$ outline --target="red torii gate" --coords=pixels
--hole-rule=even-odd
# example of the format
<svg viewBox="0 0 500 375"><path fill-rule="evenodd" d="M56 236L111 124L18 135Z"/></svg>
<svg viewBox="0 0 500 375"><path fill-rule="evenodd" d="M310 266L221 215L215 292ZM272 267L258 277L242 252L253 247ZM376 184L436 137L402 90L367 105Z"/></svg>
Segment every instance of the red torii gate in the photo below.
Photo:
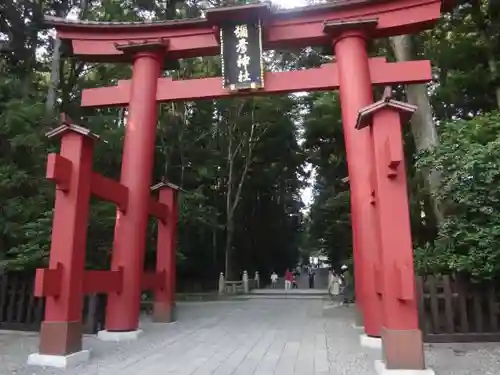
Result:
<svg viewBox="0 0 500 375"><path fill-rule="evenodd" d="M102 139L98 135L83 127L76 124L64 114L61 117L61 125L46 134L48 138L61 137L60 153L52 153L48 155L46 178L56 183L56 190L49 269L37 269L34 295L38 297L46 297L45 319L41 326L39 351L42 356L35 354L30 356L28 363L53 365L57 367L64 367L74 361L87 358L90 352L81 350L83 296L96 293L106 294L121 293L127 286L122 266L108 271L85 270L86 242L90 199L92 195L115 204L120 212L127 213L129 206L129 194L127 186L92 171L94 143ZM178 187L172 184L161 182L151 187L151 192L158 192L158 198L147 197L147 214L158 219L156 271L143 272L141 267L139 291L154 290L154 320L160 322L170 322L174 319L175 297L175 251L177 216L177 195ZM52 361L55 356L62 356L58 360Z"/></svg>
<svg viewBox="0 0 500 375"><path fill-rule="evenodd" d="M377 337L382 335L384 350L384 366L390 369L421 369L425 368L421 333L418 327L413 271L411 237L409 225L405 174L403 164L399 112L413 112L415 108L386 98L373 107L372 85L424 83L432 79L429 61L389 63L382 58L368 58L366 43L370 39L417 32L431 26L441 16L442 0L345 0L295 10L273 11L263 4L207 9L206 18L142 23L106 23L65 20L46 16L46 22L56 28L59 38L71 44L72 54L82 60L92 62L133 62L133 75L130 81L120 81L117 86L83 90L82 107L129 105L129 114L125 139L120 183L128 192L127 209L118 211L111 272L120 272L125 288L110 291L106 319L106 335L137 331L145 236L145 225L149 210L149 195L157 114L156 102L182 100L210 99L237 95L260 95L301 91L341 89L342 115L350 180L356 287L356 295L367 335ZM233 92L222 87L221 77L178 81L160 77L162 66L181 58L218 55L221 50L221 27L228 21L244 23L250 18L257 19L262 23L262 42L264 49L316 46L331 46L337 60L319 68L295 72L265 73L265 86L257 90ZM172 277L175 266L170 262L166 273ZM362 128L374 123L373 131ZM71 352L68 348L61 355Z"/></svg>

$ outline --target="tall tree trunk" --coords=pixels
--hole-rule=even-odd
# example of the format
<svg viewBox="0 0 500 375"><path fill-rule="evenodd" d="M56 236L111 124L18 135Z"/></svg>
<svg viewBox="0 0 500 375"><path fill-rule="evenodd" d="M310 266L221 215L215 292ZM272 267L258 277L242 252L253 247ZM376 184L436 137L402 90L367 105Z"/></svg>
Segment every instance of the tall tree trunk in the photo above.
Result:
<svg viewBox="0 0 500 375"><path fill-rule="evenodd" d="M432 109L429 99L426 84L415 84L413 85L407 85L406 90L408 101L412 104L418 106L418 109L412 118L411 123L411 129L417 151L431 150L437 146L439 142L437 132L433 118ZM431 199L434 215L439 226L443 222L444 218L443 210L438 200L433 194L439 188L440 180L440 174L435 170L425 170L423 176L427 186L431 194ZM409 35L390 37L391 44L397 60L401 62L413 60L415 56L413 38Z"/></svg>
<svg viewBox="0 0 500 375"><path fill-rule="evenodd" d="M475 23L480 36L486 48L486 57L491 78L491 82L494 82L495 86L495 95L497 108L500 109L500 77L498 69L498 64L495 53L496 45L498 38L496 33L492 31L487 21L488 15L483 13L481 0L471 0L470 4L471 6L471 14L472 18Z"/></svg>
<svg viewBox="0 0 500 375"><path fill-rule="evenodd" d="M225 271L226 279L232 281L236 281L236 274L234 265L234 261L232 251L233 242L234 234L234 218L228 218L226 227L225 250Z"/></svg>
<svg viewBox="0 0 500 375"><path fill-rule="evenodd" d="M60 60L61 42L60 38L56 36L54 39L54 43L52 56L51 69L51 73L50 82L48 86L47 98L46 99L45 107L47 115L51 116L55 113L56 101L56 93L59 86L60 76Z"/></svg>
<svg viewBox="0 0 500 375"><path fill-rule="evenodd" d="M232 258L231 249L234 230L233 217L233 187L234 161L237 151L233 149L233 138L232 125L231 123L233 119L229 115L227 131L228 142L227 151L227 157L228 169L226 193L226 223L225 227L226 231L225 246L225 272L226 280L231 280L232 274Z"/></svg>
<svg viewBox="0 0 500 375"><path fill-rule="evenodd" d="M256 136L256 125L253 118L254 108L252 111L252 118L248 138L236 140L236 132L233 131L237 124L237 120L240 116L245 103L243 100L236 110L232 114L230 113L227 122L227 134L228 140L227 157L228 169L226 197L226 233L225 256L225 270L226 278L230 280L235 277L234 262L232 250L235 226L234 223L235 212L240 200L242 190L248 171L250 165L252 161L253 149L261 136L264 134L267 128L262 131L259 136ZM238 177L235 173L235 159L242 151L245 144L247 148L241 173Z"/></svg>

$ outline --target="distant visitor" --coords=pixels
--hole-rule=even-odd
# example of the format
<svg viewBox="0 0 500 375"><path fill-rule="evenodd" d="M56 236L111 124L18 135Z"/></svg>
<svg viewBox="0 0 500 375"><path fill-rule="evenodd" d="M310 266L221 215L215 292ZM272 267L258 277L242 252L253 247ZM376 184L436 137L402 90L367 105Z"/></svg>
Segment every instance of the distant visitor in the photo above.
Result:
<svg viewBox="0 0 500 375"><path fill-rule="evenodd" d="M271 275L271 287L274 289L276 289L278 278L278 276L276 272L273 272Z"/></svg>
<svg viewBox="0 0 500 375"><path fill-rule="evenodd" d="M293 276L292 272L288 269L287 268L285 275L285 290L290 290L292 285Z"/></svg>

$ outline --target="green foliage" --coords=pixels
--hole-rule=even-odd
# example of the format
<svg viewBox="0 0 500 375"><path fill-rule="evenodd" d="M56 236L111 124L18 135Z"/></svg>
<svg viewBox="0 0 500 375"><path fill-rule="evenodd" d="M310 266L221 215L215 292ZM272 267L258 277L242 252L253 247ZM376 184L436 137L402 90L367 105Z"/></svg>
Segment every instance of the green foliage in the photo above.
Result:
<svg viewBox="0 0 500 375"><path fill-rule="evenodd" d="M307 101L308 113L305 117L305 139L304 146L308 159L315 168L317 174L314 189L314 202L309 213L310 221L307 229L308 243L310 250L328 255L333 265L336 266L345 261L352 255L352 235L350 217L349 186L343 179L347 176L347 165L345 153L345 146L340 117L340 103L337 93L313 94Z"/></svg>
<svg viewBox="0 0 500 375"><path fill-rule="evenodd" d="M296 119L298 99L286 97L161 104L159 115L153 181L165 179L181 186L178 243L178 273L181 278L214 281L224 269L224 252L228 222L226 204L229 184L238 185L244 165L248 164L248 173L244 176L241 194L236 200L234 250L237 273L245 268L250 272L258 270L264 274L272 269L281 270L295 263L298 255L301 204L299 192L304 159L298 151ZM81 109L78 105L82 88L114 85L118 80L131 78L130 66L110 64L84 64L75 60L67 60L55 67L61 78L56 90L56 102L53 108L44 104L49 93L53 54L53 40L43 29L31 34L30 27L38 22L42 12L63 17L71 13L88 20L123 21L195 17L200 15L200 7L195 2L179 0L161 1L75 1L65 2L47 0L40 2L8 1L1 5L8 10L0 15L0 32L15 39L6 43L19 48L9 49L0 63L0 195L0 260L12 269L29 270L47 264L51 236L54 187L44 177L47 152L58 152L58 140L47 141L43 134L54 125L51 114L45 112L45 108L69 113L70 117L99 134L107 143L98 143L94 155L94 170L108 177L118 179L120 175L125 110L121 108ZM109 267L116 213L116 208L110 203L92 200L87 239L87 268L105 269ZM164 73L183 79L220 75L220 58L182 60L178 71ZM148 229L145 267L153 267L155 262L156 224L151 218ZM231 140L238 151L233 156L235 174L229 182L228 146ZM248 131L255 124L258 137L253 140L251 160L247 160ZM231 117L229 109L243 103L243 111L237 118ZM16 22L23 17L23 11L34 16L25 24Z"/></svg>
<svg viewBox="0 0 500 375"><path fill-rule="evenodd" d="M165 179L182 186L178 243L179 274L181 278L214 280L224 268L224 254L230 220L234 221L234 237L231 242L236 270L280 271L312 252L326 253L334 264L348 261L352 251L349 194L345 153L338 94L334 93L314 93L304 97L291 96L164 104L160 106L153 181ZM499 114L491 112L499 109L499 51L500 8L497 2L461 0L452 12L445 15L436 28L417 36L417 56L432 60L435 81L428 87L435 117L439 126L441 146L432 153L415 157L410 133L405 131L410 207L417 266L420 272L461 272L480 280L500 275L498 207ZM130 66L110 64L85 64L71 59L53 67L54 40L40 25L43 12L64 18L70 13L83 19L115 21L150 20L196 17L201 14L201 2L177 0L105 1L10 1L2 1L0 17L0 157L0 261L15 269L29 269L46 264L50 243L54 189L44 178L47 152L57 152L57 141L47 141L43 135L53 124L54 114L62 110L103 137L109 143L97 145L93 169L111 178L119 178L126 111L122 108L80 109L79 104L81 89L115 84L117 80L131 78ZM92 200L87 243L87 267L102 269L109 267L115 221L116 207L107 203ZM426 188L415 171L414 160L418 160L417 168L438 168L442 176L442 186L437 194L446 206L446 221L437 231L429 207ZM270 70L301 69L319 65L329 59L313 48L300 51L267 52ZM179 71L164 74L184 79L220 75L220 58L182 59ZM302 218L300 192L308 175L303 168L307 161L315 172L314 201L306 216ZM155 260L155 222L150 220L145 267L153 267ZM369 51L381 56L389 54L385 40L379 40ZM234 217L229 220L227 202L235 203ZM49 84L58 72L61 80L52 91ZM243 180L240 196L228 192ZM45 103L49 93L55 91L55 103ZM257 130L257 137L248 142L251 127ZM240 116L234 116L233 109L242 105ZM234 173L230 177L230 159Z"/></svg>
<svg viewBox="0 0 500 375"><path fill-rule="evenodd" d="M445 203L447 210L447 217L439 232L436 241L416 250L416 264L421 272L444 272L449 273L460 272L478 280L494 278L500 274L500 191L498 187L500 183L500 113L494 113L475 117L471 120L450 121L440 124L441 144L435 151L420 157L417 165L419 168L433 166L441 172L442 177L440 189L437 193L440 200Z"/></svg>
<svg viewBox="0 0 500 375"><path fill-rule="evenodd" d="M19 89L19 82L15 77L7 76L0 80L0 197L2 197L0 221L0 260L6 257L15 257L16 261L11 266L17 268L22 268L29 264L39 261L46 255L48 234L50 234L50 218L52 208L48 202L50 195L47 183L44 178L47 144L43 137L43 105L38 102L38 98L23 98Z"/></svg>

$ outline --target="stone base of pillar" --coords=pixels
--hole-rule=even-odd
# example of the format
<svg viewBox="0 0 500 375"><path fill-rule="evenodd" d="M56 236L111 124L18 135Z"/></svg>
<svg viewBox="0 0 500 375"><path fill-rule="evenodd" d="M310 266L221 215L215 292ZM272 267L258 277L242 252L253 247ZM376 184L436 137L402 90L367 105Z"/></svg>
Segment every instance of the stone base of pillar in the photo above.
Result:
<svg viewBox="0 0 500 375"><path fill-rule="evenodd" d="M66 355L51 355L36 353L29 355L27 363L28 365L46 367L51 367L63 369L76 366L77 365L89 361L90 357L90 350L81 350L81 351L73 353Z"/></svg>
<svg viewBox="0 0 500 375"><path fill-rule="evenodd" d="M106 331L108 330L99 331L97 337L103 341L114 342L133 341L138 339L142 335L143 331L139 329L134 331Z"/></svg>
<svg viewBox="0 0 500 375"><path fill-rule="evenodd" d="M382 339L378 337L374 337L366 335L367 334L363 334L361 335L360 336L360 343L362 347L374 349L382 349Z"/></svg>
<svg viewBox="0 0 500 375"><path fill-rule="evenodd" d="M161 302L155 302L153 309L153 322L158 323L172 323L177 320L176 313L176 309L175 305L166 304Z"/></svg>
<svg viewBox="0 0 500 375"><path fill-rule="evenodd" d="M413 330L393 330L382 327L383 353L383 359L385 364L388 369L417 370L425 370L425 363L423 343L422 333L419 329Z"/></svg>
<svg viewBox="0 0 500 375"><path fill-rule="evenodd" d="M427 368L429 369L410 370L412 369L388 369L383 361L377 359L374 366L377 374L380 375L435 375L434 370Z"/></svg>
<svg viewBox="0 0 500 375"><path fill-rule="evenodd" d="M66 322L59 322L45 321L41 323L40 336L39 353L51 356L66 356L75 353L80 352L82 348L82 326L80 321Z"/></svg>

